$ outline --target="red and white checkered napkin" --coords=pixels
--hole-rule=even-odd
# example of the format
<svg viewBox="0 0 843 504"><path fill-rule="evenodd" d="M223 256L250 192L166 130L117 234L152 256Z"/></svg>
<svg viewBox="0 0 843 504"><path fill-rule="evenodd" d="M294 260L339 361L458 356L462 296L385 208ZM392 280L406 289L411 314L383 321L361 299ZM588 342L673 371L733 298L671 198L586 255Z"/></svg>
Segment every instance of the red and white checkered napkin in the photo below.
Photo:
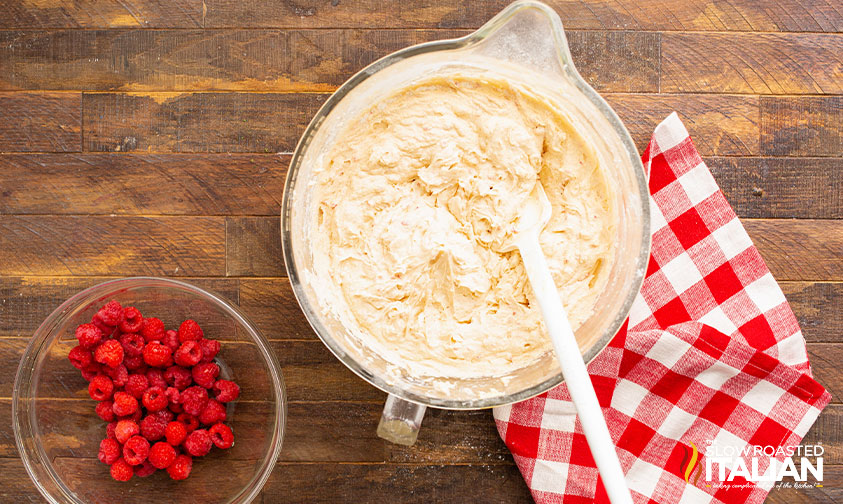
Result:
<svg viewBox="0 0 843 504"><path fill-rule="evenodd" d="M702 478L684 478L692 443L703 453L709 440L721 447L797 445L831 397L811 376L804 341L797 322L783 294L692 143L675 112L657 127L642 160L650 172L653 248L646 279L630 313L628 323L588 368L636 503L761 503L774 482L748 483L739 475L728 485L709 484ZM514 457L537 503L574 503L609 502L564 383L539 397L493 410L498 429ZM770 461L761 457L758 473L762 475Z"/></svg>

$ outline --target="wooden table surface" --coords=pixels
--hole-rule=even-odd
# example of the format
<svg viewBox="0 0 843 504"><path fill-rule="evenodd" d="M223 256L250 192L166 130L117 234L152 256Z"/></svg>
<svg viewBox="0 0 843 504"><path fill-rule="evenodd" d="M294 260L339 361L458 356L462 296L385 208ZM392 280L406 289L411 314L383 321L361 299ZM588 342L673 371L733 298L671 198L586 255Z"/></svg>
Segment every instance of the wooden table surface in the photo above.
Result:
<svg viewBox="0 0 843 504"><path fill-rule="evenodd" d="M10 425L10 400L15 367L31 334L44 317L70 295L105 278L137 275L180 276L235 299L273 341L287 382L290 402L287 433L281 458L261 497L266 502L528 502L529 493L492 423L491 412L428 412L418 443L410 449L384 443L374 435L384 395L349 372L316 339L292 297L280 256L279 215L285 171L297 138L320 104L352 73L382 55L411 44L466 34L503 8L507 1L433 0L0 0L0 404L0 501L40 500L18 458ZM642 148L657 122L676 109L716 178L784 290L803 327L815 375L835 397L808 437L826 445L824 489L773 492L768 502L836 502L843 499L843 382L840 368L843 357L843 134L843 6L838 0L683 0L559 0L551 2L565 23L575 62L586 79L611 102Z"/></svg>

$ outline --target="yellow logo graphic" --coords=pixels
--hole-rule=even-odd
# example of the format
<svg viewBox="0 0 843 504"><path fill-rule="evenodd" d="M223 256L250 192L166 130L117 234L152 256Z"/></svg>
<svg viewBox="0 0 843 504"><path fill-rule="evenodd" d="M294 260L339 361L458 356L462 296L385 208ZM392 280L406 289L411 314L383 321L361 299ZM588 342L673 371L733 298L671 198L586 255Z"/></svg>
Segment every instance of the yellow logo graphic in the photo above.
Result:
<svg viewBox="0 0 843 504"><path fill-rule="evenodd" d="M702 471L702 464L699 463L699 453L697 448L694 443L690 443L691 448L690 453L687 447L683 447L684 451L684 455L681 463L680 470L683 475L686 482L690 482L692 475L696 469L696 473L694 476L692 485L696 485Z"/></svg>

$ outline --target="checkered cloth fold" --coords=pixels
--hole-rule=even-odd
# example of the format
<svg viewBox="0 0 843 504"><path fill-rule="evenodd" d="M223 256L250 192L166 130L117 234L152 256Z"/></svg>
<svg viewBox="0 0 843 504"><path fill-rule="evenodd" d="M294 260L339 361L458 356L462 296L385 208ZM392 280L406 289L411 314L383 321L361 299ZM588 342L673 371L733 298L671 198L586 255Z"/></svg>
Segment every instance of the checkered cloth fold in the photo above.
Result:
<svg viewBox="0 0 843 504"><path fill-rule="evenodd" d="M658 126L642 159L650 174L653 247L648 272L625 326L588 367L635 503L762 503L774 482L749 482L739 476L727 485L712 484L696 475L685 479L693 446L699 448L701 457L708 443L741 451L745 446L791 446L799 443L831 397L811 376L804 338L783 294L701 158L675 112ZM512 453L537 503L609 503L565 384L530 400L493 410L498 429ZM769 458L760 458L760 474L769 466Z"/></svg>

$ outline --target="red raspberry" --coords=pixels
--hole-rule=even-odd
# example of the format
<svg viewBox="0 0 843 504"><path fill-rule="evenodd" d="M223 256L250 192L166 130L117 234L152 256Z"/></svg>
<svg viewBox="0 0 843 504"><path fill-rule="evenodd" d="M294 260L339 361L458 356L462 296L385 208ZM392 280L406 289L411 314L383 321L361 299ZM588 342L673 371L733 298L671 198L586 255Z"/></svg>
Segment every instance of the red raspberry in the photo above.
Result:
<svg viewBox="0 0 843 504"><path fill-rule="evenodd" d="M192 340L201 340L203 337L203 332L198 323L193 320L189 319L181 323L178 332L178 336L181 343Z"/></svg>
<svg viewBox="0 0 843 504"><path fill-rule="evenodd" d="M185 480L189 475L192 468L192 459L190 456L182 454L177 456L175 460L167 468L168 473L173 480Z"/></svg>
<svg viewBox="0 0 843 504"><path fill-rule="evenodd" d="M191 371L185 368L178 366L170 366L164 373L164 378L167 384L181 391L185 389L191 385L193 380L192 379Z"/></svg>
<svg viewBox="0 0 843 504"><path fill-rule="evenodd" d="M177 332L173 330L168 330L162 338L161 343L169 347L175 352L179 347L181 343L179 341Z"/></svg>
<svg viewBox="0 0 843 504"><path fill-rule="evenodd" d="M118 421L111 421L106 427L106 436L107 438L116 439L116 427L118 423Z"/></svg>
<svg viewBox="0 0 843 504"><path fill-rule="evenodd" d="M89 384L88 390L90 397L96 401L103 401L109 399L112 395L114 388L112 380L106 376L102 375L98 375L93 378Z"/></svg>
<svg viewBox="0 0 843 504"><path fill-rule="evenodd" d="M222 402L228 402L236 400L239 396L240 392L240 387L235 382L221 379L215 382L213 388L216 393L215 400Z"/></svg>
<svg viewBox="0 0 843 504"><path fill-rule="evenodd" d="M198 364L192 368L192 373L193 381L198 385L207 389L212 388L220 372L218 365L214 363L201 363L203 364Z"/></svg>
<svg viewBox="0 0 843 504"><path fill-rule="evenodd" d="M168 386L167 382L164 377L164 372L160 369L156 369L155 368L147 370L146 375L150 387L160 387L165 388Z"/></svg>
<svg viewBox="0 0 843 504"><path fill-rule="evenodd" d="M116 368L122 362L124 355L123 349L119 342L115 340L106 340L97 347L94 352L95 360L112 368Z"/></svg>
<svg viewBox="0 0 843 504"><path fill-rule="evenodd" d="M72 348L68 355L68 358L73 366L81 371L86 369L94 360L92 353L88 350L84 349L81 345Z"/></svg>
<svg viewBox="0 0 843 504"><path fill-rule="evenodd" d="M169 387L165 390L165 394L168 400L169 405L171 406L180 404L180 394L179 390L174 387Z"/></svg>
<svg viewBox="0 0 843 504"><path fill-rule="evenodd" d="M216 340L208 339L203 339L199 342L202 348L202 354L201 362L205 363L214 361L213 360L220 350L220 342Z"/></svg>
<svg viewBox="0 0 843 504"><path fill-rule="evenodd" d="M118 326L120 330L125 333L135 333L142 329L143 323L143 318L139 310L134 307L126 307L123 311L123 319Z"/></svg>
<svg viewBox="0 0 843 504"><path fill-rule="evenodd" d="M153 317L149 318L144 318L140 332L146 342L156 341L160 341L164 334L165 330L164 324L160 319Z"/></svg>
<svg viewBox="0 0 843 504"><path fill-rule="evenodd" d="M112 327L116 327L122 322L124 315L122 306L116 301L112 300L105 304L95 315L105 324Z"/></svg>
<svg viewBox="0 0 843 504"><path fill-rule="evenodd" d="M149 442L143 436L135 435L126 441L123 447L123 459L130 465L139 465L147 458L150 448Z"/></svg>
<svg viewBox="0 0 843 504"><path fill-rule="evenodd" d="M184 440L188 434L187 429L184 423L177 421L168 422L165 432L165 436L168 443L174 446L180 445Z"/></svg>
<svg viewBox="0 0 843 504"><path fill-rule="evenodd" d="M113 410L115 414L122 417L132 415L137 411L139 407L137 399L125 392L116 392L114 395L114 399Z"/></svg>
<svg viewBox="0 0 843 504"><path fill-rule="evenodd" d="M121 454L121 449L120 445L115 439L106 438L101 441L98 454L98 458L102 463L110 465L119 459Z"/></svg>
<svg viewBox="0 0 843 504"><path fill-rule="evenodd" d="M142 397L144 392L149 388L148 378L142 374L131 374L128 378L124 391L139 400Z"/></svg>
<svg viewBox="0 0 843 504"><path fill-rule="evenodd" d="M98 403L95 410L98 416L103 420L107 422L112 422L115 418L115 416L112 409L113 405L113 401L107 400Z"/></svg>
<svg viewBox="0 0 843 504"><path fill-rule="evenodd" d="M120 335L119 340L124 350L124 355L127 357L133 357L142 355L142 353L145 343L144 339L141 335L134 333L125 333Z"/></svg>
<svg viewBox="0 0 843 504"><path fill-rule="evenodd" d="M140 434L150 441L155 441L162 438L165 434L166 426L169 424L167 420L155 414L145 416L140 423Z"/></svg>
<svg viewBox="0 0 843 504"><path fill-rule="evenodd" d="M113 479L120 481L129 481L132 477L134 473L133 469L124 459L120 458L111 465L110 473Z"/></svg>
<svg viewBox="0 0 843 504"><path fill-rule="evenodd" d="M219 422L225 421L227 417L226 408L219 402L213 399L209 399L205 407L198 417L201 424L210 425Z"/></svg>
<svg viewBox="0 0 843 504"><path fill-rule="evenodd" d="M185 451L192 456L204 456L209 452L212 446L212 441L206 429L196 429L188 435L183 444Z"/></svg>
<svg viewBox="0 0 843 504"><path fill-rule="evenodd" d="M165 393L165 389L161 387L151 387L144 392L142 401L144 406L150 411L153 412L161 410L167 407L168 403L168 399Z"/></svg>
<svg viewBox="0 0 843 504"><path fill-rule="evenodd" d="M125 386L128 380L128 370L122 363L115 368L110 368L106 366L102 369L105 374L111 378L114 384L115 388L120 388Z"/></svg>
<svg viewBox="0 0 843 504"><path fill-rule="evenodd" d="M104 338L108 338L114 332L115 328L103 322L98 313L95 313L92 317L91 324L98 328L102 333Z"/></svg>
<svg viewBox="0 0 843 504"><path fill-rule="evenodd" d="M103 338L103 331L93 324L83 324L78 326L75 332L75 335L79 342L79 346L85 349L92 350L100 343Z"/></svg>
<svg viewBox="0 0 843 504"><path fill-rule="evenodd" d="M185 426L188 434L192 432L198 428L199 424L198 419L194 416L187 413L182 413L177 416L177 421L183 423Z"/></svg>
<svg viewBox="0 0 843 504"><path fill-rule="evenodd" d="M92 362L88 367L81 371L81 375L85 380L90 382L95 376L102 374L102 365L96 362Z"/></svg>
<svg viewBox="0 0 843 504"><path fill-rule="evenodd" d="M123 416L118 416L116 420L130 420L139 423L142 417L142 412L140 407L131 414Z"/></svg>
<svg viewBox="0 0 843 504"><path fill-rule="evenodd" d="M143 351L144 361L149 365L155 367L165 367L171 359L172 350L168 347L158 342L154 341L153 342L147 343Z"/></svg>
<svg viewBox="0 0 843 504"><path fill-rule="evenodd" d="M200 414L204 408L208 400L207 390L198 386L193 386L186 389L181 393L180 402L185 412L191 415L195 416Z"/></svg>
<svg viewBox="0 0 843 504"><path fill-rule="evenodd" d="M234 442L234 436L232 430L226 425L222 423L217 423L210 428L208 432L214 445L222 449L230 448Z"/></svg>
<svg viewBox="0 0 843 504"><path fill-rule="evenodd" d="M171 403L168 409L172 412L176 414L180 414L184 412L183 407L180 403L176 404Z"/></svg>
<svg viewBox="0 0 843 504"><path fill-rule="evenodd" d="M134 475L140 477L147 477L151 475L158 470L147 460L143 461L140 465L134 466Z"/></svg>
<svg viewBox="0 0 843 504"><path fill-rule="evenodd" d="M138 424L131 420L121 420L117 422L114 432L116 440L122 444L126 442L131 437L136 435L140 432Z"/></svg>
<svg viewBox="0 0 843 504"><path fill-rule="evenodd" d="M126 365L127 370L145 374L147 366L143 359L143 355L137 355L139 356L124 357L123 365Z"/></svg>
<svg viewBox="0 0 843 504"><path fill-rule="evenodd" d="M186 341L173 353L175 364L187 367L193 366L199 363L202 357L203 353L200 343L196 341Z"/></svg>
<svg viewBox="0 0 843 504"><path fill-rule="evenodd" d="M171 465L176 458L177 454L176 450L174 449L172 445L166 442L158 442L151 447L148 455L148 459L152 465L158 469L165 469Z"/></svg>

